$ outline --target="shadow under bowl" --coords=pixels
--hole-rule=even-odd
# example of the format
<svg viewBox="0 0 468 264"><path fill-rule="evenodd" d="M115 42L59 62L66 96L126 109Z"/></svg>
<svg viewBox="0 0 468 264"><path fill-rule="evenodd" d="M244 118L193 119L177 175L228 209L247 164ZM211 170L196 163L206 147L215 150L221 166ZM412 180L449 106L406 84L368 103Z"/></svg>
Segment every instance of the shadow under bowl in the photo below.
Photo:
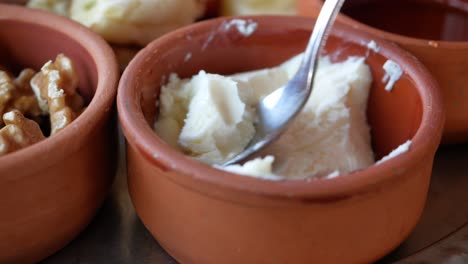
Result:
<svg viewBox="0 0 468 264"><path fill-rule="evenodd" d="M294 180L270 181L228 173L196 161L172 148L153 132L152 126L157 114L156 103L161 88L173 71L182 77L190 77L202 69L213 73L228 74L274 66L303 51L315 20L298 17L253 16L239 18L257 24L255 32L246 36L235 27L227 26L233 18L222 18L199 23L168 34L153 42L140 52L126 70L120 82L117 102L120 122L127 142L128 180L130 194L138 215L152 234L169 253L182 263L329 263L361 263L373 261L385 255L405 239L418 221L425 203L435 151L440 141L444 119L444 112L437 84L424 67L414 57L392 44L351 28L340 25L335 28L326 46L326 51L336 62L351 56L365 56L374 77L368 104L368 120L371 127L373 147L378 159L409 139L413 141L409 151L383 163L330 180ZM382 66L389 58L400 65L404 73L391 92L385 91L382 79L385 73ZM377 53L368 50L367 45L373 38L381 50Z"/></svg>
<svg viewBox="0 0 468 264"><path fill-rule="evenodd" d="M27 66L39 70L44 63L62 53L73 60L79 76L79 90L89 104L84 112L75 120L60 132L36 144L4 156L0 157L0 238L0 263L31 263L36 262L52 254L63 247L85 228L100 206L111 184L115 170L116 144L114 114L114 102L118 79L118 69L112 50L102 39L84 27L67 19L43 12L22 7L0 4L0 63L16 73Z"/></svg>

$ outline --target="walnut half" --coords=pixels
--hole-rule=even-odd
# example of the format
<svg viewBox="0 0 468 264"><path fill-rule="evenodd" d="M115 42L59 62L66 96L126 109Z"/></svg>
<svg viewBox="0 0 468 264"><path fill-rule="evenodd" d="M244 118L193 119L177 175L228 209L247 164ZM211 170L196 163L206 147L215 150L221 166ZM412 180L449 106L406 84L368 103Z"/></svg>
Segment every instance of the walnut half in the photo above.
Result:
<svg viewBox="0 0 468 264"><path fill-rule="evenodd" d="M43 112L50 114L51 128L51 136L61 130L79 115L84 105L84 99L77 93L78 83L78 76L71 60L62 54L59 54L54 62L50 61L45 64L41 69L41 71L32 78L31 83L32 89L36 95L40 107Z"/></svg>
<svg viewBox="0 0 468 264"><path fill-rule="evenodd" d="M0 156L17 150L31 145L35 143L40 141L45 138L39 126L35 121L25 118L21 112L17 110L12 111L8 112L3 115L3 121L7 125L0 130Z"/></svg>

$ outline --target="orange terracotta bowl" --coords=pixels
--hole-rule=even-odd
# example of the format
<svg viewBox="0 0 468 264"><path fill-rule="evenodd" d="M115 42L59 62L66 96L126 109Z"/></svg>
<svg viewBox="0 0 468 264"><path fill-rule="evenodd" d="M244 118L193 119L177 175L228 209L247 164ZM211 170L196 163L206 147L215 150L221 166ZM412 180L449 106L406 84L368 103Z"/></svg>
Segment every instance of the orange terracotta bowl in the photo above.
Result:
<svg viewBox="0 0 468 264"><path fill-rule="evenodd" d="M112 51L102 39L78 24L61 17L21 7L0 4L0 64L9 66L10 70L18 70L28 66L38 70L47 60L55 58L57 54L64 53L74 61L80 79L79 90L89 103L87 109L75 120L61 132L36 144L13 153L0 157L0 263L35 263L63 247L86 227L104 199L112 181L115 170L115 125L112 116L118 78L118 70Z"/></svg>
<svg viewBox="0 0 468 264"><path fill-rule="evenodd" d="M444 112L437 84L422 65L416 59L394 45L370 35L342 25L336 27L326 46L327 52L339 60L352 55L365 55L375 77L368 105L368 117L372 130L373 146L377 159L411 138L413 143L409 151L391 160L358 172L328 180L295 180L271 181L231 174L193 160L172 148L153 132L152 125L157 115L155 104L162 84L166 83L170 73L175 72L184 77L192 76L202 69L213 73L227 74L273 66L304 50L314 20L302 17L274 17L242 17L257 23L257 30L248 37L241 35L234 26L227 31L225 24L230 18L222 18L193 25L167 35L153 42L140 52L125 71L120 83L117 102L120 121L127 140L128 181L130 194L138 214L145 225L164 248L181 263L366 263L382 257L402 242L416 224L424 207L429 184L434 155L440 140L444 121ZM402 66L404 74L391 92L385 91L381 80L384 74L382 67L389 58ZM372 39L376 40L380 53L369 52L366 45Z"/></svg>
<svg viewBox="0 0 468 264"><path fill-rule="evenodd" d="M413 54L424 64L439 83L443 95L446 112L446 120L443 137L444 143L464 142L468 140L468 88L468 76L466 70L468 63L468 10L463 0L447 1L423 0L401 1L391 1L398 2L405 2L399 11L394 9L395 3L384 5L383 1L361 0L351 0L346 2L344 7L349 6L349 12L360 9L368 14L375 14L371 17L361 19L371 19L389 17L390 22L384 22L378 27L386 27L403 31L405 36L380 29L363 23L348 16L342 14L338 17L338 21L381 38L392 41ZM298 0L298 14L307 16L316 17L323 3L323 0ZM460 8L453 17L445 17L447 10L441 5L445 4ZM446 38L458 39L458 41L443 41L435 39L423 38L423 36L431 36L435 37L439 34ZM388 14L377 12L378 4L382 5L381 9ZM362 12L355 16L362 17ZM411 20L408 16L414 16Z"/></svg>

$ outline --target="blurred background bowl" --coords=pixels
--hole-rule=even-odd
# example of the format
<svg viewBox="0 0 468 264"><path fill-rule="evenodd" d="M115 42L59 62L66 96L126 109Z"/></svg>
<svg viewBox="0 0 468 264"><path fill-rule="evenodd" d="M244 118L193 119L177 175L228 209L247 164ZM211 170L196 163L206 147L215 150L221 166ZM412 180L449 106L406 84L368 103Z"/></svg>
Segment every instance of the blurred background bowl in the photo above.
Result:
<svg viewBox="0 0 468 264"><path fill-rule="evenodd" d="M61 132L36 144L13 153L0 157L0 238L0 263L31 263L36 262L55 252L64 246L86 227L104 199L110 186L115 172L116 160L116 141L115 124L113 116L118 73L117 65L111 49L102 39L81 25L63 18L48 13L15 6L0 4L0 64L6 66L16 73L27 66L39 70L44 63L62 53L73 60L79 76L79 90L89 104L86 110Z"/></svg>
<svg viewBox="0 0 468 264"><path fill-rule="evenodd" d="M396 43L403 48L415 55L429 70L439 83L444 99L444 103L446 110L446 120L443 138L444 143L464 142L468 140L468 83L468 75L466 71L468 63L468 2L461 0L448 1L426 0L396 0L387 1L365 0L348 0L345 4L338 19L340 22L369 33L377 37L386 39ZM323 3L323 0L298 0L298 14L316 17Z"/></svg>
<svg viewBox="0 0 468 264"><path fill-rule="evenodd" d="M117 102L120 122L127 141L127 158L129 191L138 215L145 225L166 251L182 263L367 263L381 258L404 240L416 224L425 204L435 151L440 141L444 119L444 112L437 84L422 64L409 54L392 44L366 33L342 25L336 26L326 46L327 53L338 61L350 56L366 56L374 78L368 105L368 120L370 124L374 151L379 159L409 139L413 141L410 150L388 161L354 173L328 180L309 180L271 181L237 175L222 171L196 161L172 148L153 132L152 127L157 114L156 104L161 86L167 82L169 74L174 72L183 77L190 77L202 69L212 73L227 74L274 66L296 54L302 52L309 37L314 20L300 17L264 17L240 17L257 25L256 31L250 36L242 35L234 26L226 30L226 25L232 18L222 18L199 23L171 33L153 42L140 52L125 71L120 82ZM404 73L391 92L384 91L382 66L389 58L400 65ZM381 50L377 53L368 49L367 45L373 39Z"/></svg>

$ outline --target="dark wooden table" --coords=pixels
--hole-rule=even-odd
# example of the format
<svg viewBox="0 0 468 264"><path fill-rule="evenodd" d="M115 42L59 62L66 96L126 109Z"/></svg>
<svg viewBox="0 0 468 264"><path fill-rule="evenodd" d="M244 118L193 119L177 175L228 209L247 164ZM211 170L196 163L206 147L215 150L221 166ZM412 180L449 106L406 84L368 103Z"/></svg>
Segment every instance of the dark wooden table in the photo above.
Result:
<svg viewBox="0 0 468 264"><path fill-rule="evenodd" d="M407 240L397 249L377 263L422 263L426 264L435 263L457 264L468 263L468 145L442 147L437 153L427 205L419 223ZM136 214L127 191L124 162L125 157L121 156L119 169L110 195L93 221L81 235L62 250L42 262L43 264L74 263L98 264L105 263L137 263L141 264L150 263L168 264L176 262L162 249L145 228Z"/></svg>

